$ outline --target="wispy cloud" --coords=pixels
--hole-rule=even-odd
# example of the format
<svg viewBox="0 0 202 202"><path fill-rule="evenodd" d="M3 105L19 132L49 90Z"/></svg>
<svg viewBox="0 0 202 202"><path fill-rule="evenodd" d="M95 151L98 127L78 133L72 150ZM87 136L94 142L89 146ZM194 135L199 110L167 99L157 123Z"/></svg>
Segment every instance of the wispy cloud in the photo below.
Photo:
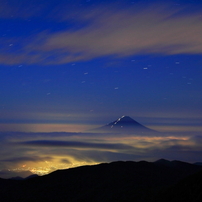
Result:
<svg viewBox="0 0 202 202"><path fill-rule="evenodd" d="M47 156L48 157L31 156L33 157L23 156L25 157L21 156L23 157L17 157L7 158L0 161L7 162L17 163L22 162L38 162L48 160L52 160L52 158Z"/></svg>
<svg viewBox="0 0 202 202"><path fill-rule="evenodd" d="M34 140L36 141L31 141L21 142L20 144L24 145L33 146L50 147L67 147L72 148L89 149L100 149L117 150L124 150L133 149L133 147L125 144L121 144L103 143L82 142L76 141L59 141L53 140L55 141L49 140Z"/></svg>
<svg viewBox="0 0 202 202"><path fill-rule="evenodd" d="M60 62L70 61L72 56L77 60L90 58L108 55L115 55L120 57L135 54L159 53L162 54L194 53L201 53L202 49L201 42L201 37L202 29L200 25L202 20L200 15L183 16L173 15L173 12L166 11L166 9L161 7L152 7L139 12L135 12L132 10L117 11L105 10L99 17L95 12L90 19L92 23L88 26L78 31L68 31L54 34L49 36L45 43L41 46L42 50L49 51L55 50L58 51L67 51L71 53L66 57Z"/></svg>
<svg viewBox="0 0 202 202"><path fill-rule="evenodd" d="M6 131L13 132L19 131L26 132L78 132L85 131L92 128L92 125L82 124L67 124L49 123L46 124L42 123L3 123L1 124L0 122L1 132L3 131L6 132Z"/></svg>
<svg viewBox="0 0 202 202"><path fill-rule="evenodd" d="M22 45L19 49L11 50L9 54L5 54L1 53L0 58L0 62L6 64L24 63L31 64L63 64L75 61L83 61L92 59L98 57L110 56L117 57L123 57L138 54L163 54L167 55L176 54L202 54L202 40L201 36L202 32L202 18L200 14L196 13L190 13L182 12L183 9L178 9L168 6L164 6L155 4L143 8L141 7L129 9L127 8L123 9L113 8L111 6L103 8L99 7L96 8L92 11L80 12L75 18L78 22L80 19L82 25L80 29L74 29L74 24L71 28L58 32L49 32L44 30L44 32L33 38L27 39L26 45ZM63 20L65 20L65 16L63 16Z"/></svg>

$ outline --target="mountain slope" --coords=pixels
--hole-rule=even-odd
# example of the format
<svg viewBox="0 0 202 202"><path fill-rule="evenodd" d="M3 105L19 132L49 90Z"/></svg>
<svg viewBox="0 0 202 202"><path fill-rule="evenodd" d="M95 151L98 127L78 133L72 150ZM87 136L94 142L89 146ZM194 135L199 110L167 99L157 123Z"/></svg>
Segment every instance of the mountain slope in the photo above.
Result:
<svg viewBox="0 0 202 202"><path fill-rule="evenodd" d="M92 132L110 133L146 133L157 132L144 126L133 119L131 117L127 116L122 116L116 120L104 126L97 128L91 131L94 131Z"/></svg>
<svg viewBox="0 0 202 202"><path fill-rule="evenodd" d="M182 201L193 202L201 202L202 200L202 171L200 171L196 173L185 178L181 180L176 184L163 191L155 198L154 202L163 202L161 201L167 202L171 202L169 201L176 202Z"/></svg>
<svg viewBox="0 0 202 202"><path fill-rule="evenodd" d="M1 201L67 201L71 202L75 201L79 202L80 201L106 202L121 201L145 201L145 202L154 200L161 189L173 184L186 177L202 169L200 166L179 162L176 163L171 166L166 166L160 163L151 163L143 161L139 162L120 162L104 163L99 165L89 166L85 166L64 170L59 170L45 176L29 179L22 181L15 181L15 184L9 185L5 191L4 180L0 186L4 186L4 191L0 191Z"/></svg>

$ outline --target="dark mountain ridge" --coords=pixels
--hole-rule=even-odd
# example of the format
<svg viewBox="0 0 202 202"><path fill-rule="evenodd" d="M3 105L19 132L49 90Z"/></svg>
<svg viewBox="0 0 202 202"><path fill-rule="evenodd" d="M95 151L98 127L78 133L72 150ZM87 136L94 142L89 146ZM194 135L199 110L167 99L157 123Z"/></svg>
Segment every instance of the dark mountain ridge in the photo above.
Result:
<svg viewBox="0 0 202 202"><path fill-rule="evenodd" d="M172 185L174 185L182 179L202 170L202 167L195 165L178 161L168 161L169 166L165 165L165 161L150 162L142 161L138 162L128 161L125 162L119 161L120 162L104 163L92 166L84 166L63 170L59 170L47 175L24 180L22 181L0 179L0 191L1 201L70 201L68 202L77 201L91 201L96 202L111 201L150 201L154 201L158 198L158 194Z"/></svg>

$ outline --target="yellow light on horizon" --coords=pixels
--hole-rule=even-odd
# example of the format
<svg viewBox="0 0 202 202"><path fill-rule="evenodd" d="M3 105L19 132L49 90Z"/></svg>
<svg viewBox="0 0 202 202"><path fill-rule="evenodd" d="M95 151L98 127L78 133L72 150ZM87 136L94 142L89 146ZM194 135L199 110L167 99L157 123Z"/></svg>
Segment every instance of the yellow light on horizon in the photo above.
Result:
<svg viewBox="0 0 202 202"><path fill-rule="evenodd" d="M85 131L89 129L94 128L90 125L80 124L43 124L38 123L34 124L20 124L7 123L3 124L0 124L1 132L39 132L80 132Z"/></svg>

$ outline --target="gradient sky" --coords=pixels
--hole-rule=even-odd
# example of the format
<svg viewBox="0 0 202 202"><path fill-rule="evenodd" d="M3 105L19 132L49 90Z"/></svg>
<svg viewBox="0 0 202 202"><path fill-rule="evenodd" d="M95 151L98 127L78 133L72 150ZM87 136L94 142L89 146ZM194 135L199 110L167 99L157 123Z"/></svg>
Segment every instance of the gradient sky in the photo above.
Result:
<svg viewBox="0 0 202 202"><path fill-rule="evenodd" d="M164 132L185 132L202 133L202 19L202 2L197 0L159 1L149 1L127 0L121 1L109 0L72 0L66 1L46 0L0 0L0 40L1 44L0 51L0 128L2 139L9 131L24 132L22 140L30 132L78 132L106 124L124 115L130 116L139 122L151 128Z"/></svg>

